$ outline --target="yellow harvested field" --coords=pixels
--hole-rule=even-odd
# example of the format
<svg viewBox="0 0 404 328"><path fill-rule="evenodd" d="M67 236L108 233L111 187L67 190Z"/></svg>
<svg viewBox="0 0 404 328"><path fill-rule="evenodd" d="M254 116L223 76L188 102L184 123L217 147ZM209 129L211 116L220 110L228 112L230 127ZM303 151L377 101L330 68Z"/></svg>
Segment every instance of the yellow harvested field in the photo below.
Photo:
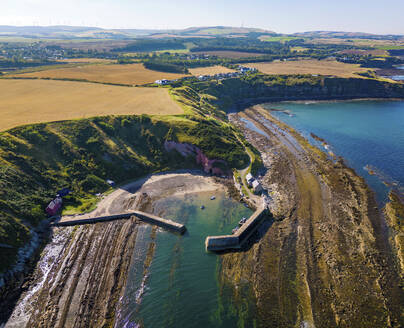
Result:
<svg viewBox="0 0 404 328"><path fill-rule="evenodd" d="M44 80L24 80L0 79L0 131L6 130L21 125L35 123L82 118L105 115L144 114L166 115L173 114L182 114L183 110L169 95L167 89L161 88L144 88L113 86L92 83Z"/></svg>
<svg viewBox="0 0 404 328"><path fill-rule="evenodd" d="M259 53L242 52L236 51L220 50L216 50L214 51L213 51L192 52L192 54L202 54L220 57L223 58L230 58L235 59L251 57L260 57L264 55L265 54Z"/></svg>
<svg viewBox="0 0 404 328"><path fill-rule="evenodd" d="M15 75L19 77L34 77L43 78L66 79L81 79L98 82L109 83L113 83L135 85L140 85L153 82L160 79L174 79L186 76L182 74L168 73L155 71L144 68L143 64L137 63L124 65L114 64L86 65L66 68L52 69Z"/></svg>
<svg viewBox="0 0 404 328"><path fill-rule="evenodd" d="M106 59L98 58L66 58L68 59L64 59L58 60L58 62L67 63L112 63L117 61L115 60Z"/></svg>
<svg viewBox="0 0 404 328"><path fill-rule="evenodd" d="M244 65L248 67L253 67L266 74L308 74L331 75L342 77L357 77L359 76L352 73L357 72L365 72L369 70L368 68L363 68L356 64L350 64L338 62L334 60L300 60L296 61L276 62L253 63Z"/></svg>
<svg viewBox="0 0 404 328"><path fill-rule="evenodd" d="M235 72L235 70L227 68L227 67L216 65L218 66L202 67L190 69L189 68L190 73L195 76L206 75L212 75L222 73L228 73Z"/></svg>

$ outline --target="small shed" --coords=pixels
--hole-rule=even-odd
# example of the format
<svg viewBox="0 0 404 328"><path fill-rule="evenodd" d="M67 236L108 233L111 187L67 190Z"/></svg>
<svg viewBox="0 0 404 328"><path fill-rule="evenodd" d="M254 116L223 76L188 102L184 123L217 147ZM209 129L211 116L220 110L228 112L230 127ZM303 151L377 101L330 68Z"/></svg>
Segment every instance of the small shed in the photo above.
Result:
<svg viewBox="0 0 404 328"><path fill-rule="evenodd" d="M255 194L258 194L262 192L263 190L263 189L260 183L256 180L254 180L252 184L253 190Z"/></svg>

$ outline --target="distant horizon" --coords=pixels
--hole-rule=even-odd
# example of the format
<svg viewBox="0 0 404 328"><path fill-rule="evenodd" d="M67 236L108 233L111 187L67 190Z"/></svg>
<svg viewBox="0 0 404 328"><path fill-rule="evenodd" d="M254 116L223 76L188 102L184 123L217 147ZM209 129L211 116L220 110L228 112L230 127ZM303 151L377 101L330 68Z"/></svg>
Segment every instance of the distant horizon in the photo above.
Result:
<svg viewBox="0 0 404 328"><path fill-rule="evenodd" d="M284 34L301 33L305 31L366 31L356 33L366 33L382 35L394 34L401 36L404 32L404 21L401 16L404 11L404 2L400 0L387 0L383 2L378 2L341 0L337 2L326 2L318 0L307 0L303 2L296 0L281 2L273 0L252 0L247 4L241 0L223 0L219 2L212 0L197 1L177 0L175 4L162 0L147 1L143 0L22 0L3 0L0 18L0 25L17 26L74 26L97 27L108 29L181 29L191 26L251 26Z"/></svg>
<svg viewBox="0 0 404 328"><path fill-rule="evenodd" d="M347 30L304 30L288 33L281 32L274 30L269 30L262 27L246 26L215 25L188 26L180 28L152 28L142 27L144 28L130 27L124 28L114 27L87 25L74 25L56 24L48 25L50 24L36 25L20 25L0 24L0 28L3 27L30 28L44 28L61 27L86 28L90 28L106 30L141 30L164 31L180 31L188 29L201 28L236 28L253 29L257 29L262 30L269 33L284 34L290 34L313 33L320 32L341 33L345 33L364 34L384 36L389 35L400 36L404 36L404 33L374 33L365 31Z"/></svg>

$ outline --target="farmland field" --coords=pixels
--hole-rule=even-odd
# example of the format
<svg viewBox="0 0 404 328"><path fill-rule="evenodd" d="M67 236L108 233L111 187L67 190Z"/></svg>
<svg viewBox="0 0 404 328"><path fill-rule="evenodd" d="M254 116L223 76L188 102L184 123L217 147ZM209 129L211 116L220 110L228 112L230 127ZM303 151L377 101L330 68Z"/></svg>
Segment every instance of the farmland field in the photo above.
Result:
<svg viewBox="0 0 404 328"><path fill-rule="evenodd" d="M216 65L217 66L201 67L197 68L189 69L190 73L195 76L204 75L212 75L220 73L226 73L235 72L235 70L227 68L227 67Z"/></svg>
<svg viewBox="0 0 404 328"><path fill-rule="evenodd" d="M342 77L359 77L353 72L365 72L369 70L368 68L363 68L356 64L348 64L339 62L332 60L299 60L297 61L275 62L270 62L246 64L245 66L256 68L263 73L268 74L308 74L331 75Z"/></svg>
<svg viewBox="0 0 404 328"><path fill-rule="evenodd" d="M404 39L398 40L384 40L362 39L351 39L329 38L317 38L310 40L310 43L317 44L338 44L351 45L361 47L372 47L382 49L388 49L392 47L396 47L403 48L404 46Z"/></svg>
<svg viewBox="0 0 404 328"><path fill-rule="evenodd" d="M263 56L263 54L261 53L252 53L246 52L232 51L220 50L222 51L216 50L218 51L210 51L194 52L191 53L195 54L203 54L220 57L223 58L230 58L234 59L252 57Z"/></svg>
<svg viewBox="0 0 404 328"><path fill-rule="evenodd" d="M380 56L384 56L388 55L388 52L386 50L380 49L365 50L357 49L348 49L340 52L341 54L358 55L365 55Z"/></svg>
<svg viewBox="0 0 404 328"><path fill-rule="evenodd" d="M58 60L58 62L65 63L101 63L99 64L106 63L112 63L117 61L115 60L99 58L66 58L68 59L64 59Z"/></svg>
<svg viewBox="0 0 404 328"><path fill-rule="evenodd" d="M120 40L90 39L64 40L57 40L54 42L50 42L51 46L53 44L63 47L62 48L74 49L87 50L108 51L115 48L119 48L124 47L130 43L130 41Z"/></svg>
<svg viewBox="0 0 404 328"><path fill-rule="evenodd" d="M297 37L292 37L282 36L278 37L268 36L258 38L262 41L271 42L277 42L286 43L284 42L295 40L300 38Z"/></svg>
<svg viewBox="0 0 404 328"><path fill-rule="evenodd" d="M294 46L296 47L291 47L291 51L302 52L307 50L309 49L301 46Z"/></svg>
<svg viewBox="0 0 404 328"><path fill-rule="evenodd" d="M153 82L159 79L174 79L186 76L182 74L160 72L146 69L142 64L138 63L134 64L121 65L115 64L86 65L59 69L50 69L37 72L18 74L18 77L32 77L43 78L66 79L81 79L98 82L136 85L140 85Z"/></svg>
<svg viewBox="0 0 404 328"><path fill-rule="evenodd" d="M99 84L78 82L42 80L16 80L2 79L0 83L0 96L2 100L0 104L0 131L25 124L74 119L101 115L146 114L183 114L181 107L171 98L166 89L160 88L140 88L113 86Z"/></svg>

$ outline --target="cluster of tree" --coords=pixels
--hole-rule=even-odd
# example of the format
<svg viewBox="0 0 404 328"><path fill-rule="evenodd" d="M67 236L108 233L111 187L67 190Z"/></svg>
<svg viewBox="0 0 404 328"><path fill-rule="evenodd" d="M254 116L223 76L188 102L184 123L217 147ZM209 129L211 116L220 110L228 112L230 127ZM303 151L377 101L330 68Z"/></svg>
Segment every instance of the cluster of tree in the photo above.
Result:
<svg viewBox="0 0 404 328"><path fill-rule="evenodd" d="M201 39L193 41L197 46L190 50L194 52L205 51L239 51L252 53L275 54L286 54L290 52L289 46L284 44L280 42L263 42L258 39L244 38L214 38L210 39Z"/></svg>
<svg viewBox="0 0 404 328"><path fill-rule="evenodd" d="M134 60L129 57L120 56L122 57L118 57L117 62L119 64L131 64L135 62Z"/></svg>
<svg viewBox="0 0 404 328"><path fill-rule="evenodd" d="M337 61L354 64L358 64L362 67L377 68L382 68L387 69L392 68L396 65L402 64L404 61L396 57L386 57L380 58L374 57L370 55L359 55L353 54L355 55L340 55L336 57Z"/></svg>
<svg viewBox="0 0 404 328"><path fill-rule="evenodd" d="M188 73L188 69L184 66L181 66L177 64L169 63L171 62L153 60L149 60L144 62L144 66L148 69L165 72L175 73L184 74Z"/></svg>
<svg viewBox="0 0 404 328"><path fill-rule="evenodd" d="M182 49L186 49L184 41L176 39L139 39L123 47L113 49L114 51L119 52L146 52L166 50L175 49L177 50Z"/></svg>
<svg viewBox="0 0 404 328"><path fill-rule="evenodd" d="M255 56L240 58L224 58L213 55L205 56L201 55L185 54L173 53L165 52L167 53L155 54L148 54L139 56L138 54L122 59L121 63L130 63L132 58L144 63L145 67L155 70L168 72L183 73L187 72L189 68L204 67L220 65L236 69L238 64L256 62L267 62L275 60L284 60L292 58L303 58L312 57L308 54L304 53L289 53L284 55L280 54L263 54L259 56ZM321 57L325 58L326 56Z"/></svg>
<svg viewBox="0 0 404 328"><path fill-rule="evenodd" d="M10 59L0 60L0 70L15 70L27 68L31 67L35 67L48 65L52 65L61 64L58 62L45 60L41 61L40 60L32 61L28 61L23 59L17 58L12 58Z"/></svg>
<svg viewBox="0 0 404 328"><path fill-rule="evenodd" d="M404 49L392 49L388 50L389 54L393 56L404 56Z"/></svg>

